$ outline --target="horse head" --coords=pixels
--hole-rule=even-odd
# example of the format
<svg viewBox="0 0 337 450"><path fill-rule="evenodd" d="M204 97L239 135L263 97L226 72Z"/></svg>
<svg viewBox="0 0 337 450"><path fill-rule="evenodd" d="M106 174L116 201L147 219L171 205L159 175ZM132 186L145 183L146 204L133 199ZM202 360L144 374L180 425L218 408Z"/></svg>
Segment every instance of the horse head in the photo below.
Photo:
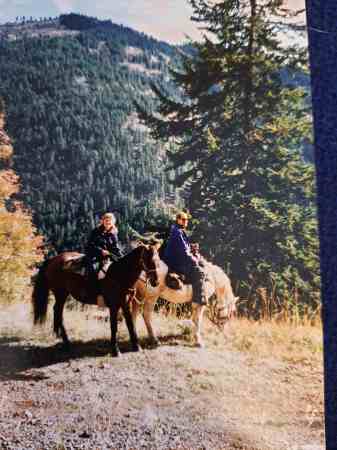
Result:
<svg viewBox="0 0 337 450"><path fill-rule="evenodd" d="M215 295L210 303L209 308L210 311L209 316L210 320L218 327L220 331L224 331L224 325L236 314L236 305L239 297L234 296L230 280L221 268L212 264L209 266L210 274L215 286Z"/></svg>
<svg viewBox="0 0 337 450"><path fill-rule="evenodd" d="M157 287L159 284L158 270L159 268L159 256L155 245L148 245L140 244L141 252L141 257L140 261L142 269L145 273L148 280L149 280L152 287Z"/></svg>
<svg viewBox="0 0 337 450"><path fill-rule="evenodd" d="M213 316L211 320L218 328L222 332L226 323L235 315L236 311L236 304L240 297L233 297L228 303L228 300L224 298L221 298L216 301L214 312Z"/></svg>

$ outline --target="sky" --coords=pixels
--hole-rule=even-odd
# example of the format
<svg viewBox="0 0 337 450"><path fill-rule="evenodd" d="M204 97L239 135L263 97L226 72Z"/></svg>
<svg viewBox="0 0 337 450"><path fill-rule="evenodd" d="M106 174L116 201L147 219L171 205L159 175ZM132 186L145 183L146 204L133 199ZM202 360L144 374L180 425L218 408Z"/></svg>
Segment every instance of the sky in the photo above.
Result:
<svg viewBox="0 0 337 450"><path fill-rule="evenodd" d="M74 12L105 19L111 19L112 22L125 25L171 43L179 43L185 40L186 35L196 39L199 35L196 25L190 21L191 8L186 0L72 0L0 0L0 23L15 21L17 16L34 17L54 17L63 13ZM289 5L294 9L303 8L305 0L287 0Z"/></svg>

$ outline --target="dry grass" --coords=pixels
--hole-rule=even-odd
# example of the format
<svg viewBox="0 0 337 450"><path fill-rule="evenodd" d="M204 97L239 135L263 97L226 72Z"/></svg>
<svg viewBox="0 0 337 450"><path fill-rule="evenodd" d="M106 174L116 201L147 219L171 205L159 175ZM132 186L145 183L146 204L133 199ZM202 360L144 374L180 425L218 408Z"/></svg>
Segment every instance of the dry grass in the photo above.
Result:
<svg viewBox="0 0 337 450"><path fill-rule="evenodd" d="M272 357L280 359L286 362L294 363L313 364L322 364L322 353L323 345L321 324L311 326L307 324L297 325L289 323L269 321L259 322L255 322L244 319L237 319L231 325L231 329L229 338L231 343L234 348L240 351L247 352L259 358Z"/></svg>
<svg viewBox="0 0 337 450"><path fill-rule="evenodd" d="M286 363L310 365L314 365L321 369L323 362L323 343L322 324L319 316L308 315L304 317L287 316L283 319L273 320L268 319L256 321L243 318L233 319L225 326L225 339L206 318L203 322L203 333L209 346L219 348L231 346L235 350L246 353L256 359L273 357ZM183 319L177 323L176 315L180 319L190 316L177 305L168 306L164 305L161 309L162 314L155 315L156 326L163 334L167 332L169 327L171 333L178 330L188 341L191 334Z"/></svg>
<svg viewBox="0 0 337 450"><path fill-rule="evenodd" d="M297 325L289 323L270 321L262 321L256 322L241 318L232 320L225 328L225 337L215 329L209 321L205 319L202 330L208 346L215 348L230 347L235 350L246 353L257 359L272 357L289 363L322 365L322 327L320 322L313 326L306 324ZM69 335L72 340L110 339L109 310L93 306L79 307L71 310L65 309L64 322ZM27 337L32 335L42 337L49 342L55 340L52 331L52 306L49 306L48 316L45 326L33 328L32 324L31 309L29 302L11 304L3 307L0 314L1 330L2 337L13 333L14 329L18 336ZM189 342L191 338L191 330L185 320L177 320L174 315L177 311L170 311L164 310L164 314L153 314L153 325L161 336L181 337ZM145 339L148 335L143 321L139 316L137 324L137 329L141 339ZM124 321L119 324L119 334L121 339L128 339L128 335Z"/></svg>
<svg viewBox="0 0 337 450"><path fill-rule="evenodd" d="M203 401L217 406L216 411L211 408L207 413L210 420L219 420L220 416L234 429L238 429L242 435L262 437L264 441L273 443L273 449L293 450L302 448L300 442L321 443L323 436L322 339L321 326L299 325L271 321L255 322L244 319L234 319L226 325L225 335L219 333L207 319L202 326L207 346L207 350L193 349L190 342L191 334L185 320L178 321L169 311L164 314L154 314L153 324L161 337L162 345L160 349L146 352L144 361L151 361L151 366L155 367L154 380L158 379L158 389L162 392L167 384L167 378L176 380L177 395L189 403L193 397L193 406ZM30 306L27 302L2 308L0 314L1 336L15 336L27 340L31 339L40 346L51 346L57 341L52 332L52 303L49 308L48 320L41 329L32 327L32 319L29 315ZM66 310L64 316L70 340L86 342L98 340L94 345L101 345L101 340L110 340L110 329L107 311L94 307L77 307L72 310ZM103 371L112 364L111 356L103 354L90 364ZM139 369L144 353L141 358L126 354L124 360L127 365L133 363ZM119 324L119 340L126 342L129 338L124 321ZM145 343L147 331L140 317L137 328L141 341ZM80 374L92 374L93 370L87 372L81 367L87 360L80 358L78 363L73 360L71 364L80 364ZM204 406L200 403L200 412ZM130 371L130 377L135 368Z"/></svg>
<svg viewBox="0 0 337 450"><path fill-rule="evenodd" d="M41 326L34 327L33 322L32 309L29 301L20 303L12 303L2 306L0 314L1 337L12 336L15 334L18 338L27 339L31 337L38 340L49 346L57 340L53 333L53 302L50 302L46 323ZM66 309L64 315L64 322L71 340L82 340L86 341L96 339L109 339L110 333L110 328L109 323L105 322L105 318L107 315L107 310L101 310L96 307L87 307L70 310Z"/></svg>
<svg viewBox="0 0 337 450"><path fill-rule="evenodd" d="M0 311L0 322L1 336L6 337L15 335L19 338L26 339L32 338L37 340L46 345L51 345L60 340L53 335L53 306L54 302L50 301L46 322L41 326L34 327L33 322L32 309L29 301L23 302L14 302L3 305ZM109 312L107 308L99 308L96 306L83 306L78 303L70 303L71 308L66 308L64 312L64 324L71 341L110 340L110 331ZM181 322L180 324L174 316L170 314L154 314L153 319L153 323L156 330L160 331L160 335L165 336L169 336L174 340L175 336L188 341L191 339L191 333L189 328ZM123 319L118 326L118 335L120 340L124 341L128 341L129 337L126 325ZM139 317L137 323L137 329L139 337L143 341L147 339L147 332L143 320Z"/></svg>

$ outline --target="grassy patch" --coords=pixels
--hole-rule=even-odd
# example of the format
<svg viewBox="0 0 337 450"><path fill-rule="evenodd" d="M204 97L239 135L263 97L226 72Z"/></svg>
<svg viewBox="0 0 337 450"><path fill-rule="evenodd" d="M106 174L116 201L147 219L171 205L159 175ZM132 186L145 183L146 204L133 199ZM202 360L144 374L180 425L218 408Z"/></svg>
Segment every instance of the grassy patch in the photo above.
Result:
<svg viewBox="0 0 337 450"><path fill-rule="evenodd" d="M322 340L322 330L320 325L311 326L309 325L296 325L271 321L259 322L254 322L244 319L238 319L232 324L231 331L229 338L231 345L237 350L249 353L258 357L267 357L272 356L288 362L297 363L314 363L321 362L323 345Z"/></svg>

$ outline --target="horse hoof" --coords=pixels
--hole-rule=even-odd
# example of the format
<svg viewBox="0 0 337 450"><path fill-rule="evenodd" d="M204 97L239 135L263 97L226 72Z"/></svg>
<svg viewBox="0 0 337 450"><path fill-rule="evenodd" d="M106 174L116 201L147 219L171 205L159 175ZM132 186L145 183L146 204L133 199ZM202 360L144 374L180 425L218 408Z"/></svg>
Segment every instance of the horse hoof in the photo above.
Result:
<svg viewBox="0 0 337 450"><path fill-rule="evenodd" d="M114 357L119 357L121 355L120 351L118 347L113 347L111 350L111 356Z"/></svg>
<svg viewBox="0 0 337 450"><path fill-rule="evenodd" d="M155 338L151 338L149 342L150 345L154 347L158 347L160 344L160 343L159 339Z"/></svg>
<svg viewBox="0 0 337 450"><path fill-rule="evenodd" d="M205 348L205 344L202 342L196 342L195 347L198 348Z"/></svg>
<svg viewBox="0 0 337 450"><path fill-rule="evenodd" d="M61 350L65 352L69 352L71 348L70 343L68 342L64 343L62 343L61 346Z"/></svg>
<svg viewBox="0 0 337 450"><path fill-rule="evenodd" d="M142 351L142 347L138 344L134 344L136 345L132 345L131 350L133 352L137 352Z"/></svg>

